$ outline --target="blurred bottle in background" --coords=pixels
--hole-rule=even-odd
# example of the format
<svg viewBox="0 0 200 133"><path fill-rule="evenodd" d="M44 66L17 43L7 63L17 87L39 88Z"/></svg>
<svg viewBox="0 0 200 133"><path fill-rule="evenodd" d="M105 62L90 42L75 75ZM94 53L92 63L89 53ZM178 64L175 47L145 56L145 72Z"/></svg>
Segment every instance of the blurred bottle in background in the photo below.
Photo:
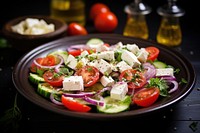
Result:
<svg viewBox="0 0 200 133"><path fill-rule="evenodd" d="M50 13L51 17L56 18L63 20L68 24L72 22L76 22L84 26L86 22L85 8L85 1L83 0L51 0L50 9Z"/></svg>
<svg viewBox="0 0 200 133"><path fill-rule="evenodd" d="M149 14L151 12L151 8L140 0L135 0L129 5L125 6L125 11L127 14L127 20L123 33L123 35L128 36L130 36L144 39L148 39L149 35L148 26L146 22L146 17L145 15Z"/></svg>
<svg viewBox="0 0 200 133"><path fill-rule="evenodd" d="M168 2L167 4L163 6L158 8L158 11L157 9L158 14L162 16L160 26L158 30L157 36L156 36L158 44L159 43L168 46L177 46L181 44L182 40L182 33L179 20L179 17L184 15L185 11L176 5L177 0L168 0Z"/></svg>

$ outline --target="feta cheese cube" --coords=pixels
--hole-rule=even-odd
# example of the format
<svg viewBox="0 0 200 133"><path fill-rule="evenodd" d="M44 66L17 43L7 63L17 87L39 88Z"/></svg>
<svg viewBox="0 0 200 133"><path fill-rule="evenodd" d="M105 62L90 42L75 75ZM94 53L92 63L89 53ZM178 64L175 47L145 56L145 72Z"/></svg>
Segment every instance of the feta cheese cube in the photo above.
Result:
<svg viewBox="0 0 200 133"><path fill-rule="evenodd" d="M116 66L119 70L121 72L128 69L131 69L132 67L128 65L125 61L123 61L119 62Z"/></svg>
<svg viewBox="0 0 200 133"><path fill-rule="evenodd" d="M105 87L108 86L112 86L114 83L114 81L111 76L107 77L108 76L102 76L100 80L101 84Z"/></svg>
<svg viewBox="0 0 200 133"><path fill-rule="evenodd" d="M123 61L124 61L130 65L132 67L136 67L140 65L141 64L137 58L132 52L125 50L123 50L121 57Z"/></svg>
<svg viewBox="0 0 200 133"><path fill-rule="evenodd" d="M127 44L126 46L128 50L132 52L132 53L136 55L140 50L138 46L135 44Z"/></svg>
<svg viewBox="0 0 200 133"><path fill-rule="evenodd" d="M67 66L73 69L75 69L77 65L77 60L73 55L69 55L66 61Z"/></svg>
<svg viewBox="0 0 200 133"><path fill-rule="evenodd" d="M81 52L81 57L85 57L85 56L89 55L88 51L84 50L85 51Z"/></svg>
<svg viewBox="0 0 200 133"><path fill-rule="evenodd" d="M158 68L160 69L156 69L156 76L174 76L174 73L173 68Z"/></svg>
<svg viewBox="0 0 200 133"><path fill-rule="evenodd" d="M77 64L76 68L78 69L83 67L87 65L89 61L87 58L81 58L77 63Z"/></svg>
<svg viewBox="0 0 200 133"><path fill-rule="evenodd" d="M126 82L121 83L123 82L119 82L115 84L111 90L110 93L111 98L119 100L123 100L126 95L128 91L128 86Z"/></svg>
<svg viewBox="0 0 200 133"><path fill-rule="evenodd" d="M84 89L83 80L82 76L68 76L70 77L65 77L63 81L63 90L68 91L83 91Z"/></svg>
<svg viewBox="0 0 200 133"><path fill-rule="evenodd" d="M137 59L141 62L143 63L146 62L147 58L148 58L148 54L150 54L144 49L146 48L141 48L137 55Z"/></svg>
<svg viewBox="0 0 200 133"><path fill-rule="evenodd" d="M104 51L97 54L97 59L104 59L108 61L110 61L115 60L114 53L114 51Z"/></svg>
<svg viewBox="0 0 200 133"><path fill-rule="evenodd" d="M110 74L112 71L112 66L106 61L102 59L101 59L97 61L99 62L98 63L97 66L96 66L101 73L105 75Z"/></svg>

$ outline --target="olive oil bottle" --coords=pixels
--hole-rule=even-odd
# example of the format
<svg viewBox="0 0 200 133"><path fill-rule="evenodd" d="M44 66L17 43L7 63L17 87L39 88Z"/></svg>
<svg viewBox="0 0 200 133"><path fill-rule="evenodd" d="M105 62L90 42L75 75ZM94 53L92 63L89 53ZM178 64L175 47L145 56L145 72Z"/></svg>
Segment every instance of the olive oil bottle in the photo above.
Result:
<svg viewBox="0 0 200 133"><path fill-rule="evenodd" d="M157 9L158 14L162 16L160 26L158 30L157 37L156 35L157 42L163 45L170 46L170 47L175 46L179 46L181 44L182 40L182 33L180 24L179 19L179 17L184 15L185 12L181 8L176 5L176 1L178 0L168 0L168 4L165 5Z"/></svg>
<svg viewBox="0 0 200 133"><path fill-rule="evenodd" d="M129 5L125 6L125 11L127 14L127 20L123 33L124 36L130 36L144 39L148 39L149 35L148 26L146 21L146 17L145 15L149 14L151 12L151 8L144 3L143 4L142 0L135 0Z"/></svg>
<svg viewBox="0 0 200 133"><path fill-rule="evenodd" d="M85 4L84 0L51 0L50 9L51 9L50 11L51 17L59 19L64 21L68 24L72 22L76 22L82 25L83 27L85 24L86 19L85 16Z"/></svg>

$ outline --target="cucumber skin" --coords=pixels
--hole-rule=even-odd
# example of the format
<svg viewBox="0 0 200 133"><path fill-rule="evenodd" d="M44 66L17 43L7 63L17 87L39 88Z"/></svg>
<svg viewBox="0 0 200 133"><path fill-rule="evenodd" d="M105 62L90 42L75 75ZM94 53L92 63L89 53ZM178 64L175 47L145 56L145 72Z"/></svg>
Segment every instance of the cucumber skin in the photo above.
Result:
<svg viewBox="0 0 200 133"><path fill-rule="evenodd" d="M166 68L167 66L167 64L161 61L154 61L153 64L156 68Z"/></svg>
<svg viewBox="0 0 200 133"><path fill-rule="evenodd" d="M29 77L28 77L30 81L34 84L36 84L36 85L40 83L44 83L45 81L42 76L41 78L38 74L30 73L29 72Z"/></svg>
<svg viewBox="0 0 200 133"><path fill-rule="evenodd" d="M102 107L103 106L97 106L97 112L102 113L110 114L115 113L119 113L130 109L130 104L131 106L132 101L130 96L125 96L125 98L123 101L119 101L115 104L119 106L117 108L113 108L112 110L112 106L110 109L107 109L104 107L108 105L109 107L110 101L110 100L114 100L109 97L111 96L108 96L106 97L104 99L106 103L105 103L106 105ZM109 100L109 104L107 103ZM111 106L114 105L113 103Z"/></svg>

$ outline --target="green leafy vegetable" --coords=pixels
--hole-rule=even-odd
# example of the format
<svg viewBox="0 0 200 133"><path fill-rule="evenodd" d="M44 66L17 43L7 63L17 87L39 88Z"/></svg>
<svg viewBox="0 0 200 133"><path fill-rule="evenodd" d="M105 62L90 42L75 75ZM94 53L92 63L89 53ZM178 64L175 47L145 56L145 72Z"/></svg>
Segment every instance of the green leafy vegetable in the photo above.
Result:
<svg viewBox="0 0 200 133"><path fill-rule="evenodd" d="M148 85L146 86L150 88L151 87L158 87L160 90L160 95L165 97L170 95L168 95L168 90L167 90L169 87L166 82L165 80L158 78L151 78Z"/></svg>

